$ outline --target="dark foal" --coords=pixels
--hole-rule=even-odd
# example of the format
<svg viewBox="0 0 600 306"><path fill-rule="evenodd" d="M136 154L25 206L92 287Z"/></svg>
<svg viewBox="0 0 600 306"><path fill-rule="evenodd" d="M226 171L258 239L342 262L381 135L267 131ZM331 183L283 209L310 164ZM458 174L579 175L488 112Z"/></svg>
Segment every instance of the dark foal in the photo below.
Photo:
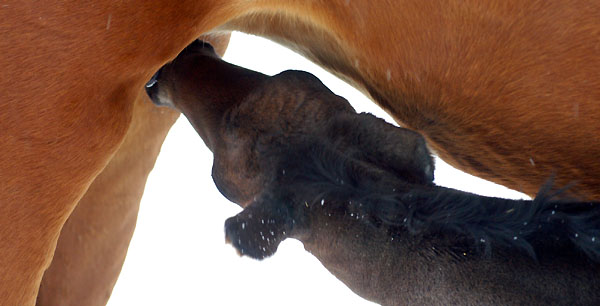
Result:
<svg viewBox="0 0 600 306"><path fill-rule="evenodd" d="M433 161L422 137L417 133L390 125L368 114L357 114L346 100L334 94L312 75L297 71L287 71L271 77L222 62L210 47L198 41L188 47L171 63L162 68L149 84L148 93L155 103L176 108L186 116L214 154L213 178L220 191L229 199L244 207L243 212L225 222L226 237L241 254L260 259L272 255L281 241L288 237L297 238L336 276L363 297L386 305L407 304L534 304L588 305L600 304L600 270L597 261L600 257L600 209L597 203L557 202L548 190L541 191L534 201L522 201L485 197L433 185Z"/></svg>

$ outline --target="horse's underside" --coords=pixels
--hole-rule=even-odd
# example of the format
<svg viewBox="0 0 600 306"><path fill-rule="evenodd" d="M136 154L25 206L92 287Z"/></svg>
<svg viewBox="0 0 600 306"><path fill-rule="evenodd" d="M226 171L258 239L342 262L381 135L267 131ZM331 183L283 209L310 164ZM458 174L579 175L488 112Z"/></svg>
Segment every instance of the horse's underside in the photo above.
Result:
<svg viewBox="0 0 600 306"><path fill-rule="evenodd" d="M487 1L388 2L370 1L316 1L309 5L304 1L194 1L162 2L133 1L116 4L102 1L90 6L74 2L5 2L0 5L0 61L2 65L0 100L0 152L0 300L7 305L34 305L43 273L52 261L60 231L79 202L95 209L93 215L112 215L114 206L123 204L122 210L131 213L113 224L99 222L113 230L126 224L116 262L121 262L131 230L141 188L156 153L139 152L137 141L146 139L156 151L175 114L158 114L142 105L140 94L146 80L160 67L201 34L219 31L240 30L268 37L294 49L364 90L399 122L422 133L440 156L465 171L533 195L552 172L559 187L577 181L569 191L580 199L600 198L600 139L600 56L600 5L595 1L576 1ZM103 184L102 177L121 176L129 171L121 159L133 159L145 156L138 166L142 171L132 174L125 193L133 196L124 202L110 178ZM83 258L108 240L90 241L82 254L72 253L68 237L57 249L66 257ZM103 285L105 294L91 303L104 303L120 267L117 263ZM72 214L71 236L82 230L76 224L90 218L92 211ZM65 270L59 266L47 275L47 279L60 279ZM90 283L79 282L67 292L84 292ZM355 289L366 297L373 297L368 285ZM49 304L63 293L47 290ZM341 274L350 273L342 267L331 267ZM331 254L315 253L322 260ZM369 262L368 252L359 257ZM156 121L145 120L156 115Z"/></svg>

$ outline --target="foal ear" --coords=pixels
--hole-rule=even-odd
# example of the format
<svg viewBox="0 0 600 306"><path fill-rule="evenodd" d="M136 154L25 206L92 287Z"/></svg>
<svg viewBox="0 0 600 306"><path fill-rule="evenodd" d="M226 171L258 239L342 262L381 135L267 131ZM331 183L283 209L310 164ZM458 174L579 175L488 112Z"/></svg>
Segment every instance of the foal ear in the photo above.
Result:
<svg viewBox="0 0 600 306"><path fill-rule="evenodd" d="M337 127L339 134L341 126L345 126L345 133L351 133L355 148L359 150L361 154L357 158L376 165L381 169L394 172L399 178L411 183L424 184L432 183L434 178L434 162L423 136L415 131L394 126L379 118L367 113L362 113L351 116L345 116L344 123Z"/></svg>

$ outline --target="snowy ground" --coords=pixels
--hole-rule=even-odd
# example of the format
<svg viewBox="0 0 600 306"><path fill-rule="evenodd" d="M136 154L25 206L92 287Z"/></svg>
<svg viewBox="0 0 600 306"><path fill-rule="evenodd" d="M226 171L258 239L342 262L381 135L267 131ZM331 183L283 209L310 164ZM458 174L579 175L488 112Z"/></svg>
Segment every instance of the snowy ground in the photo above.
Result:
<svg viewBox="0 0 600 306"><path fill-rule="evenodd" d="M166 139L155 167L149 178L142 202L136 231L130 246L125 264L108 306L139 305L235 305L240 304L259 305L374 305L357 296L334 277L311 255L304 250L300 242L289 239L283 242L274 256L261 262L239 257L231 246L224 244L223 221L241 211L238 206L227 201L215 188L211 178L212 154L182 115ZM263 39L235 33L224 60L271 75L290 69L309 71L321 79L332 91L348 99L358 111L368 111L391 122L390 117L357 91L291 51ZM509 198L522 198L524 195L468 175L450 167L438 159L436 163L436 184L483 194Z"/></svg>

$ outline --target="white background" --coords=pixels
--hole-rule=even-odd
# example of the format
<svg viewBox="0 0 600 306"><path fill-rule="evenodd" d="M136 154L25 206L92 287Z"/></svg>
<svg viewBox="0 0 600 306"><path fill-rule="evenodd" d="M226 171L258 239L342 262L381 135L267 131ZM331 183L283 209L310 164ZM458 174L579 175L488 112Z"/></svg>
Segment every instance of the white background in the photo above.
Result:
<svg viewBox="0 0 600 306"><path fill-rule="evenodd" d="M300 242L290 239L283 242L274 256L263 261L240 258L231 246L224 243L223 221L241 211L238 206L226 200L215 188L211 178L212 154L182 115L167 137L155 167L148 180L142 201L136 230L121 274L108 305L112 306L135 305L289 305L374 305L357 296L334 277L311 255L304 250ZM391 122L391 118L359 92L293 52L266 40L257 37L234 33L224 59L235 64L271 75L290 69L309 71L321 79L334 93L346 97L358 112L368 111ZM511 198L524 198L521 194L463 173L436 159L436 184L466 190L480 194Z"/></svg>

